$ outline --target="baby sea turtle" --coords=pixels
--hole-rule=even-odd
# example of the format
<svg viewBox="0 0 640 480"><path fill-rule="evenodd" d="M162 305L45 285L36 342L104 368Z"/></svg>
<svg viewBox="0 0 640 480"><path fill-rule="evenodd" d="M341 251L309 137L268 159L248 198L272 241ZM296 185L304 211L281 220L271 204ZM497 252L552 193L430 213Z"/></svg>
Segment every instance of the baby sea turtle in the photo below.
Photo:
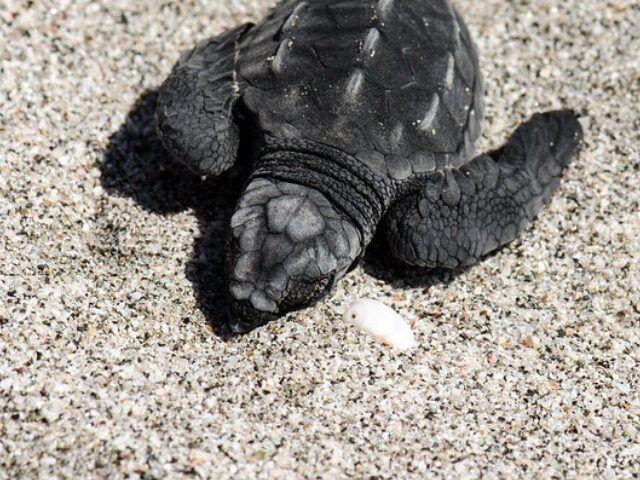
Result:
<svg viewBox="0 0 640 480"><path fill-rule="evenodd" d="M258 25L246 24L202 42L181 57L160 90L157 111L158 132L166 148L177 159L202 175L217 175L236 163L240 135L259 144L250 175L231 221L227 250L227 281L231 329L244 333L289 311L309 306L325 295L362 255L377 229L387 238L390 256L417 267L454 268L470 264L513 239L524 229L556 188L564 170L579 147L583 133L573 111L541 112L519 126L502 149L473 158L473 144L480 134L483 115L483 86L476 49L464 21L448 0L286 0Z"/></svg>

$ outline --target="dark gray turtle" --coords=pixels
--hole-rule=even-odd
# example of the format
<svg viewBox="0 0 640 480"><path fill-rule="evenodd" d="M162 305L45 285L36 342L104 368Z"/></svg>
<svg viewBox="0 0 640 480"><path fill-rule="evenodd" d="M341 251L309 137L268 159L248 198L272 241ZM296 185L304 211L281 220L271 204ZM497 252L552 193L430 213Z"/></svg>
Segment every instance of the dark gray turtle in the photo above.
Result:
<svg viewBox="0 0 640 480"><path fill-rule="evenodd" d="M480 134L483 111L483 89L476 50L466 25L448 0L289 0L282 3L259 25L246 24L204 42L183 55L160 90L157 114L159 134L168 151L199 174L216 175L232 166L236 160L241 129L260 144L249 178L232 219L227 252L227 280L232 330L246 332L291 310L307 307L325 295L359 258L378 228L387 239L391 256L417 267L455 267L468 265L515 238L550 197L581 140L581 129L572 111L539 113L518 127L505 146L494 152L473 158L473 144Z"/></svg>

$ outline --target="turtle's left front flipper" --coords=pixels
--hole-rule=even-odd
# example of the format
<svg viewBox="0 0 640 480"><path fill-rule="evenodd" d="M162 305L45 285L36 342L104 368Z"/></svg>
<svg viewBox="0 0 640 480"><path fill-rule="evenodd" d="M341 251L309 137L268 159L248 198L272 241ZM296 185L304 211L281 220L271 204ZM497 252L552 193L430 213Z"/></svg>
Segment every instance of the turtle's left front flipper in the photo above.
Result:
<svg viewBox="0 0 640 480"><path fill-rule="evenodd" d="M536 215L544 203L558 186L562 173L579 147L582 137L582 130L574 113L570 111L554 111L536 115L519 127L503 148L488 155L481 155L460 168L432 174L420 190L397 201L388 212L383 227L391 249L396 257L410 264L422 267L439 267L452 268L473 263L484 255L513 240Z"/></svg>

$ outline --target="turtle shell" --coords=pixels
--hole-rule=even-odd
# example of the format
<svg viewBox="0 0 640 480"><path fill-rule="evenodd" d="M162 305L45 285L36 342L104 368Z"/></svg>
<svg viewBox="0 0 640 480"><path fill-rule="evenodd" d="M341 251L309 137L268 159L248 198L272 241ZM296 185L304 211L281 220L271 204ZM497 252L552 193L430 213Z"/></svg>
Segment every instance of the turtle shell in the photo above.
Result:
<svg viewBox="0 0 640 480"><path fill-rule="evenodd" d="M378 173L399 180L451 166L456 166L470 158L475 140L479 136L482 116L482 83L475 46L463 21L447 0L294 0L281 3L265 20L250 31L240 45L236 68L238 79L242 83L244 106L254 113L263 132L276 138L299 139L334 146L357 158Z"/></svg>

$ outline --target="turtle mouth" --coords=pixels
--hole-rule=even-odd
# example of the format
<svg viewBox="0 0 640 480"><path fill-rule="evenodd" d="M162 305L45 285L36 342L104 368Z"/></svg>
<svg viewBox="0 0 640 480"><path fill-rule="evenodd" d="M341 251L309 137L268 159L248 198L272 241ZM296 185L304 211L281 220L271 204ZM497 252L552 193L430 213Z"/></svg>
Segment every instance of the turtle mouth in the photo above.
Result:
<svg viewBox="0 0 640 480"><path fill-rule="evenodd" d="M230 303L229 314L230 318L228 324L232 332L236 334L240 334L247 333L254 329L259 327L277 318L277 314L260 310L253 306L250 301L238 301L232 300Z"/></svg>
<svg viewBox="0 0 640 480"><path fill-rule="evenodd" d="M247 333L289 312L298 310L316 302L328 294L335 282L335 275L328 275L317 279L312 283L300 282L296 283L297 288L283 295L276 312L263 310L253 304L251 300L237 300L232 297L229 303L229 326L233 333L240 334Z"/></svg>

